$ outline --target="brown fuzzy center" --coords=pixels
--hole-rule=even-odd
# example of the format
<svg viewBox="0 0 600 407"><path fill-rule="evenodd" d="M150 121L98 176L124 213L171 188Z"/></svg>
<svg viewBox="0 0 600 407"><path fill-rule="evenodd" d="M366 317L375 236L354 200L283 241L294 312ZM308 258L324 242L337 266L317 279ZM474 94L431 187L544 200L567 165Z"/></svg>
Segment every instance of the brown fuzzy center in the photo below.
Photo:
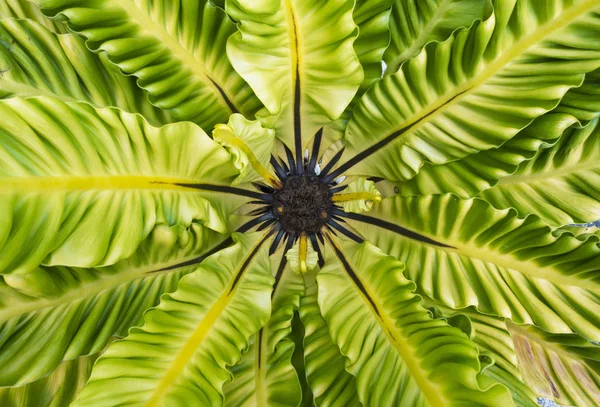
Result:
<svg viewBox="0 0 600 407"><path fill-rule="evenodd" d="M280 224L287 232L298 234L302 233L311 234L318 232L330 217L330 213L333 206L330 197L327 185L321 182L317 177L308 175L292 176L287 178L282 188L273 193L273 212Z"/></svg>

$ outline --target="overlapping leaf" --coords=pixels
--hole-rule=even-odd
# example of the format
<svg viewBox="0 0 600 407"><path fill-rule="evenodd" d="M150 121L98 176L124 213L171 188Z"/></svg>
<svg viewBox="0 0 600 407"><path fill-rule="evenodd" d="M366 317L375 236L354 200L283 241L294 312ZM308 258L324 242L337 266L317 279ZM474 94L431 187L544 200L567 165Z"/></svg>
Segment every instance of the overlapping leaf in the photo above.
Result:
<svg viewBox="0 0 600 407"><path fill-rule="evenodd" d="M479 192L495 185L500 178L513 174L521 163L530 159L541 149L554 145L563 134L567 137L574 131L569 126L580 127L581 124L586 124L600 114L600 106L596 106L600 71L597 70L586 75L583 85L569 90L565 95L556 109L540 117L510 140L499 147L473 154L459 160L440 165L426 164L415 177L406 182L398 183L399 193L405 196L425 195L443 193L454 193L465 198L476 196Z"/></svg>
<svg viewBox="0 0 600 407"><path fill-rule="evenodd" d="M478 381L480 366L476 345L459 330L448 325L445 321L431 318L429 312L420 305L420 298L413 293L414 285L402 275L403 264L395 259L386 255L370 243L364 243L360 246L354 243L347 243L341 248L335 247L339 261L326 264L317 277L319 289L319 304L324 318L328 323L333 340L348 358L347 370L356 376L357 391L360 399L365 405L405 405L438 406L469 405L508 406L512 404L511 396L500 386L481 388Z"/></svg>
<svg viewBox="0 0 600 407"><path fill-rule="evenodd" d="M306 293L301 299L299 313L305 328L304 349L304 357L307 380L314 395L314 404L319 407L358 407L363 406L358 397L355 377L346 370L347 359L340 351L337 345L333 342L326 322L321 314L319 307L317 293L318 287L312 274L305 277Z"/></svg>
<svg viewBox="0 0 600 407"><path fill-rule="evenodd" d="M582 86L570 90L563 98L560 104L555 110L557 112L562 112L573 115L583 122L592 120L600 115L600 70L596 70L585 75L585 80Z"/></svg>
<svg viewBox="0 0 600 407"><path fill-rule="evenodd" d="M526 385L516 378L500 368L494 365L488 367L483 371L483 375L498 383L500 383L508 388L511 393L514 402L517 407L539 407L540 403L538 403L539 399L533 393Z"/></svg>
<svg viewBox="0 0 600 407"><path fill-rule="evenodd" d="M49 19L43 15L38 5L28 0L0 0L0 19L11 18L24 19L44 25L46 28L52 32L60 33L64 33L68 32L66 25L63 22Z"/></svg>
<svg viewBox="0 0 600 407"><path fill-rule="evenodd" d="M102 350L113 336L122 336L168 293L125 340L115 343L101 359L76 406L157 405L298 405L315 406L382 405L534 405L534 395L521 379L539 394L565 404L592 405L600 403L600 357L587 339L600 339L600 238L588 235L573 236L563 225L598 220L600 195L597 89L600 55L600 5L597 0L335 0L199 0L38 0L53 22L24 0L0 0L0 99L0 151L0 260L0 385L24 385L0 392L0 405L69 405L87 378L94 356L75 359ZM345 131L345 173L388 178L406 196L454 192L465 198L481 194L489 203L446 195L415 198L391 197L367 214L348 211L349 222L373 244L332 243L316 284L309 273L305 297L300 275L273 271L266 255L266 235L233 236L236 244L204 260L203 254L226 236L231 210L242 203L226 185L257 179L252 169L267 164L274 136L246 120L262 107L258 118L299 155L317 129L325 124L323 161L342 146L324 147ZM379 82L381 58L390 36L386 28L392 2L392 43L385 55L391 75ZM292 321L297 308L305 327L305 343L293 342ZM214 142L192 122L153 128L173 120L190 120L210 131L239 110L226 125L217 128ZM354 101L374 83L361 102L346 129ZM520 324L537 324L553 334L504 322L507 317ZM256 151L252 158L243 150L246 144Z"/></svg>
<svg viewBox="0 0 600 407"><path fill-rule="evenodd" d="M0 117L11 117L0 122L0 210L4 215L0 220L0 272L21 274L31 271L41 264L86 267L112 264L131 255L157 224L189 226L195 221L222 232L226 230L227 216L240 200L222 195L218 196L175 185L179 183L229 183L237 174L229 154L192 123L178 123L159 128L152 127L139 116L112 109L95 109L87 104L65 104L53 98L40 97L27 99L14 98L0 102Z"/></svg>
<svg viewBox="0 0 600 407"><path fill-rule="evenodd" d="M153 125L161 125L171 121L169 114L156 108L149 103L146 92L138 88L133 78L122 75L117 67L108 62L105 54L94 54L88 51L82 38L74 34L54 34L35 22L28 20L0 19L0 98L19 96L54 96L66 102L73 101L85 101L99 107L114 106L129 112L142 114Z"/></svg>
<svg viewBox="0 0 600 407"><path fill-rule="evenodd" d="M514 324L508 324L519 360L520 368L523 374L525 382L537 395L553 400L562 405L589 406L598 405L600 401L600 347L573 334L548 334L532 326L525 326L521 327Z"/></svg>
<svg viewBox="0 0 600 407"><path fill-rule="evenodd" d="M596 118L583 129L569 129L553 147L539 151L533 160L522 163L514 174L500 179L497 185L481 193L480 197L498 208L516 208L522 217L532 213L539 215L550 226L562 226L567 224L592 222L600 219L600 120Z"/></svg>
<svg viewBox="0 0 600 407"><path fill-rule="evenodd" d="M495 366L505 371L518 380L523 380L518 368L518 359L509 333L506 326L505 319L487 315L478 312L472 308L460 309L456 310L442 305L438 302L423 296L423 304L432 312L435 317L444 318L452 325L460 329L473 340L484 355L492 358Z"/></svg>
<svg viewBox="0 0 600 407"><path fill-rule="evenodd" d="M297 374L291 362L292 355L294 350L294 343L289 337L291 333L294 311L298 309L300 298L304 291L304 285L301 276L287 268L283 273L275 283L271 302L273 309L271 317L265 326L252 336L248 350L244 354L240 362L230 369L233 375L233 381L225 385L224 389L225 401L224 406L262 406L297 407L303 398Z"/></svg>
<svg viewBox="0 0 600 407"><path fill-rule="evenodd" d="M574 235L583 240L587 239L589 235L593 234L600 237L600 220L597 221L577 224L572 224L558 228L554 231L557 235L563 233L569 233Z"/></svg>
<svg viewBox="0 0 600 407"><path fill-rule="evenodd" d="M296 370L302 392L302 401L299 407L315 407L315 403L313 401L314 395L310 386L308 383L306 375L304 355L304 344L305 330L298 313L295 313L292 323L292 332L290 337L293 341L295 346L292 356L292 364Z"/></svg>
<svg viewBox="0 0 600 407"><path fill-rule="evenodd" d="M224 50L227 39L235 31L235 27L222 10L212 5L207 0L192 2L178 0L173 2L132 0L108 0L104 1L38 0L44 13L51 16L62 15L66 17L70 28L87 38L87 46L94 51L105 51L110 60L125 73L137 77L139 86L148 91L153 104L170 112L176 120L191 120L209 132L214 124L226 122L230 114L238 111L250 115L260 108L260 104L250 89L235 71L227 59Z"/></svg>
<svg viewBox="0 0 600 407"><path fill-rule="evenodd" d="M259 174L256 170L257 165L264 169L274 149L275 143L275 132L271 129L262 127L260 121L252 121L245 119L241 114L234 114L230 118L227 124L218 124L212 134L214 140L218 142L226 148L234 156L234 164L240 173L234 184L262 180L274 177L270 174Z"/></svg>
<svg viewBox="0 0 600 407"><path fill-rule="evenodd" d="M389 44L390 40L389 20L390 16L392 0L357 0L353 12L353 19L359 30L359 34L354 43L354 48L363 70L364 74L364 78L359 90L360 95L382 76L382 60L384 53Z"/></svg>
<svg viewBox="0 0 600 407"><path fill-rule="evenodd" d="M347 159L353 157L342 169L357 175L376 176L394 181L413 178L425 162L440 164L501 145L542 114L554 108L568 89L581 84L585 73L600 67L600 7L596 0L582 0L574 1L554 0L546 2L543 7L535 5L535 0L513 1L498 1L493 15L485 21L475 23L470 29L459 31L444 43L431 43L418 55L405 63L400 71L385 78L368 91L354 111L346 131Z"/></svg>
<svg viewBox="0 0 600 407"><path fill-rule="evenodd" d="M390 41L389 20L392 0L356 0L353 12L353 18L359 33L354 42L354 49L362 67L364 76L363 80L353 99L339 118L324 128L324 145L334 142L342 138L349 118L356 103L368 88L382 76L382 62L383 54Z"/></svg>
<svg viewBox="0 0 600 407"><path fill-rule="evenodd" d="M294 146L295 137L304 137L303 144L307 143L319 127L339 117L355 95L363 79L362 69L353 47L357 32L352 13L354 0L336 0L324 2L316 0L263 0L248 2L229 0L226 4L227 13L239 23L239 31L230 38L227 47L227 54L238 72L250 85L267 109L262 116L273 115L264 120L276 129L276 135L290 147Z"/></svg>
<svg viewBox="0 0 600 407"><path fill-rule="evenodd" d="M42 267L22 277L6 277L6 282L0 279L0 386L20 385L37 379L51 372L62 361L97 352L103 349L112 336L125 336L130 327L141 324L144 311L157 304L162 294L174 291L180 278L198 266L186 262L195 260L220 240L216 233L195 224L189 228L157 226L149 237L141 245L135 255L112 266L93 269L85 269L62 267Z"/></svg>
<svg viewBox="0 0 600 407"><path fill-rule="evenodd" d="M420 52L425 45L432 41L440 42L449 38L452 32L460 28L468 27L477 19L483 19L489 17L492 8L489 0L394 0L390 21L391 40L390 45L386 50L384 56L387 66L386 73L393 73L397 71L402 63Z"/></svg>
<svg viewBox="0 0 600 407"><path fill-rule="evenodd" d="M149 406L220 405L223 401L222 385L231 378L226 367L239 361L251 335L255 334L268 320L271 308L270 298L273 280L265 247L261 248L264 238L256 234L236 235L236 244L206 259L196 271L182 278L176 292L163 297L159 305L146 313L144 326L132 329L126 339L113 343L97 362L89 382L84 388L74 406L112 406L133 403Z"/></svg>
<svg viewBox="0 0 600 407"><path fill-rule="evenodd" d="M408 181L397 184L399 194L406 196L414 196L435 194L452 193L464 198L476 196L479 192L495 185L499 179L512 174L516 171L520 164L534 157L536 153L543 148L547 148L556 143L563 134L574 131L571 127L578 123L577 119L570 115L551 112L538 118L530 125L500 147L473 154L459 160L440 165L425 165L416 176Z"/></svg>
<svg viewBox="0 0 600 407"><path fill-rule="evenodd" d="M370 223L357 222L353 223L364 237L386 252L407 264L406 276L416 283L417 291L452 308L475 306L481 312L508 318L518 323L535 324L550 332L560 333L575 331L590 339L600 337L600 279L600 247L597 237L593 236L583 241L569 234L553 237L551 229L536 217L519 218L515 210L496 210L482 200L462 200L450 194L425 197L405 198L399 197L389 198L374 207L368 215L355 215Z"/></svg>
<svg viewBox="0 0 600 407"><path fill-rule="evenodd" d="M64 362L50 375L24 386L11 388L0 388L0 404L4 407L64 407L70 405L75 399L78 393L89 377L91 373L93 362L97 359L98 354L84 357L73 360Z"/></svg>
<svg viewBox="0 0 600 407"><path fill-rule="evenodd" d="M522 376L519 370L519 361L515 352L513 340L504 320L504 319L482 314L471 308L458 310L454 310L443 306L428 298L424 298L424 304L433 311L434 315L446 318L450 324L461 329L476 343L482 354L479 359L491 359L494 365L489 365L483 370L482 374L490 379L501 383L509 389L516 405L520 407L537 407L536 395L522 380Z"/></svg>

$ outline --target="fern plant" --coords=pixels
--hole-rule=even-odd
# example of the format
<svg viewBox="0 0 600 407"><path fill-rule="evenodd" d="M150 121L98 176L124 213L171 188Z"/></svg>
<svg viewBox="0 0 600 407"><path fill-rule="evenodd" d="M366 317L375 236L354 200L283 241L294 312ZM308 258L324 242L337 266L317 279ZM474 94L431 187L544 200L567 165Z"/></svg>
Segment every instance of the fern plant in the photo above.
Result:
<svg viewBox="0 0 600 407"><path fill-rule="evenodd" d="M0 0L0 406L536 406L538 397L583 407L600 405L600 293L600 244L593 224L600 216L600 4L595 0L39 0Z"/></svg>

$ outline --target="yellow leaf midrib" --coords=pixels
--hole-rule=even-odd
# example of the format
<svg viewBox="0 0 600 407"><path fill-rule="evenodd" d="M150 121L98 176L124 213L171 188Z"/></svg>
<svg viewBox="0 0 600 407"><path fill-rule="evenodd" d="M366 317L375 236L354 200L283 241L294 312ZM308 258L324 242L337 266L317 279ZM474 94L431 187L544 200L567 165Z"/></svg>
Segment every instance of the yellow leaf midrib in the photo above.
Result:
<svg viewBox="0 0 600 407"><path fill-rule="evenodd" d="M299 51L300 45L300 39L298 35L298 26L293 5L291 0L283 0L284 2L285 12L288 28L287 32L290 45L290 60L291 70L290 68L292 91L292 103L294 96L294 85L297 78L296 74L299 69L300 59Z"/></svg>
<svg viewBox="0 0 600 407"><path fill-rule="evenodd" d="M435 246L402 236L400 238L408 240L413 244L421 245L426 247L430 250L438 250L450 254L454 254L466 257L472 260L490 263L496 266L503 267L531 278L539 278L557 284L584 288L591 291L600 290L598 285L588 280L581 280L574 276L564 276L552 268L540 266L531 260L517 261L510 255L495 254L490 248L485 246L481 248L472 244L453 240L448 237L434 235L417 230L396 220L397 225L405 229L443 244L450 246L450 247Z"/></svg>
<svg viewBox="0 0 600 407"><path fill-rule="evenodd" d="M497 185L502 186L525 183L527 184L537 182L549 181L549 180L571 175L575 173L587 171L596 169L600 169L600 160L597 161L581 162L559 168L549 171L542 170L538 172L520 175L520 174L511 175L504 177L499 180Z"/></svg>
<svg viewBox="0 0 600 407"><path fill-rule="evenodd" d="M400 63L411 57L419 50L433 30L433 29L439 21L439 15L445 13L450 4L450 0L443 0L441 5L438 7L429 20L421 29L420 33L418 35L407 48L396 57L389 65L390 67L394 67L395 70L399 69Z"/></svg>
<svg viewBox="0 0 600 407"><path fill-rule="evenodd" d="M256 406L267 406L268 400L266 396L265 387L266 378L265 376L266 372L265 367L267 366L266 353L266 349L264 349L264 343L265 331L268 331L268 322L267 325L257 333L257 339L255 349L256 353L255 360L256 365L255 372L255 381L256 385L255 392Z"/></svg>
<svg viewBox="0 0 600 407"><path fill-rule="evenodd" d="M399 330L394 322L390 320L387 313L382 312L379 319L384 326L383 330L398 352L411 373L411 374L427 400L432 407L443 407L447 405L447 400L441 396L439 389L432 385L426 376L425 372L421 369L418 358L417 360L409 350L412 349L409 343ZM382 310L381 305L375 300L379 309Z"/></svg>
<svg viewBox="0 0 600 407"><path fill-rule="evenodd" d="M117 273L108 277L88 282L73 289L66 295L56 298L38 298L34 301L25 303L25 305L17 307L10 303L10 308L0 309L0 321L4 321L18 316L48 308L56 307L61 305L91 298L107 290L117 288L122 285L138 279L155 276L178 271L183 269L183 267L177 270L170 269L160 273L146 274L154 270L161 270L169 267L199 257L195 254L170 261L149 264L123 272Z"/></svg>
<svg viewBox="0 0 600 407"><path fill-rule="evenodd" d="M578 17L598 7L598 0L587 0L562 13L555 19L548 21L540 26L529 35L520 39L473 77L454 89L433 103L404 120L387 134L390 135L399 129L404 128L409 128L408 133L413 133L422 125L427 123L440 114L446 109L460 101L471 94L473 90L482 85L490 78L496 74L510 62L533 46L539 43L555 32L563 28ZM426 118L430 120L425 121Z"/></svg>
<svg viewBox="0 0 600 407"><path fill-rule="evenodd" d="M493 254L490 250L483 250L464 244L456 245L457 250L442 248L441 249L448 252L453 252L479 261L486 262L515 271L531 278L539 278L560 285L574 286L589 289L592 282L588 281L582 281L573 276L565 276L550 268L540 266L531 261L516 261L512 258L507 259L502 255Z"/></svg>
<svg viewBox="0 0 600 407"><path fill-rule="evenodd" d="M269 234L266 234L254 245L247 252L246 256L239 262L240 266L236 268L229 278L229 281L219 297L212 305L208 311L204 316L194 331L180 348L181 349L165 374L160 380L144 407L158 407L169 388L180 376L216 322L220 317L235 295L245 273L250 266L250 262L258 250L264 243Z"/></svg>
<svg viewBox="0 0 600 407"><path fill-rule="evenodd" d="M145 406L148 407L158 407L162 398L166 393L171 384L176 381L192 358L198 348L208 334L210 330L219 318L229 303L233 295L226 290L224 294L221 295L204 316L201 321L187 341L183 345L180 351L163 378L159 382Z"/></svg>
<svg viewBox="0 0 600 407"><path fill-rule="evenodd" d="M198 180L187 178L180 178L160 176L132 175L100 175L80 176L61 175L57 176L28 176L0 177L0 190L2 193L55 192L82 191L99 190L167 190L192 191L192 189L177 185L175 184L189 184L198 183Z"/></svg>
<svg viewBox="0 0 600 407"><path fill-rule="evenodd" d="M396 324L391 320L378 300L378 296L373 296L371 292L371 287L362 280L359 275L355 275L361 282L366 292L366 296L356 285L351 282L352 286L358 293L365 305L369 308L374 319L379 322L380 327L390 342L400 355L401 360L406 364L410 374L429 403L433 407L442 407L448 404L443 396L442 397L438 389L430 383L421 367L419 362L409 350L412 349L405 337L398 329ZM340 247L329 237L329 242L337 247L338 252L343 253ZM358 269L346 256L346 259L353 269ZM374 310L371 300L376 308Z"/></svg>
<svg viewBox="0 0 600 407"><path fill-rule="evenodd" d="M145 11L138 7L134 0L120 0L115 4L120 8L144 31L155 37L171 51L190 71L197 78L209 89L211 90L216 99L228 111L230 111L229 105L223 98L223 97L205 68L195 57L192 52L183 47L179 41L175 40L169 32L163 27L155 22Z"/></svg>
<svg viewBox="0 0 600 407"><path fill-rule="evenodd" d="M293 112L296 96L296 80L300 81L300 89L300 94L302 91L303 81L300 80L301 63L302 63L300 54L301 42L299 35L299 29L298 22L293 4L293 0L281 0L283 5L287 24L287 33L290 46L290 86L291 86L289 94L290 99L287 105L287 109L292 109L292 118L294 114ZM299 95L300 107L300 112L302 109L302 94ZM293 132L293 126L288 130Z"/></svg>
<svg viewBox="0 0 600 407"><path fill-rule="evenodd" d="M39 88L32 85L0 77L0 83L3 92L12 93L19 97L42 96L50 97L61 100L65 102L80 102L82 101L72 97ZM85 101L96 107L105 107L107 106L97 104L93 102Z"/></svg>

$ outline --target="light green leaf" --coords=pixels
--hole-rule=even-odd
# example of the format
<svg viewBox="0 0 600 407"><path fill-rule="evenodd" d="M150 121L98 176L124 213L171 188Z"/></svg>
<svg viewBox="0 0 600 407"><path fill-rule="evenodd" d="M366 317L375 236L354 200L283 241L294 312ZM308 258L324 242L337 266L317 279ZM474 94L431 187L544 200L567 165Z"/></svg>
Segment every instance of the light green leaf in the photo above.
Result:
<svg viewBox="0 0 600 407"><path fill-rule="evenodd" d="M554 237L551 228L534 216L519 218L514 210L496 210L480 199L463 200L451 195L410 198L397 197L385 199L367 215L351 215L359 221L350 221L363 237L406 264L406 276L417 284L417 292L455 309L473 306L483 313L509 318L520 324L535 324L548 331L558 333L577 332L590 339L600 337L600 246L596 236L581 241L569 234Z"/></svg>
<svg viewBox="0 0 600 407"><path fill-rule="evenodd" d="M597 0L552 0L542 3L531 0L498 2L494 15L482 22L477 22L469 29L456 32L449 40L441 43L431 43L418 55L404 64L399 72L384 78L366 93L356 108L346 130L347 160L339 169L353 175L382 177L391 181L407 180L415 176L424 163L440 164L459 159L473 153L500 146L541 115L556 107L568 89L582 84L585 73L600 67L600 7Z"/></svg>
<svg viewBox="0 0 600 407"><path fill-rule="evenodd" d="M366 242L359 246L355 243L344 243L342 247L335 246L334 250L339 258L339 262L328 262L317 276L319 305L324 318L327 322L334 341L348 358L347 370L355 376L359 398L365 405L378 406L420 405L425 406L485 406L512 405L512 398L500 385L482 389L478 381L480 366L476 345L459 330L448 325L445 321L432 319L428 311L420 305L420 298L413 293L414 285L401 274L404 268L402 263L383 253L370 243Z"/></svg>
<svg viewBox="0 0 600 407"><path fill-rule="evenodd" d="M389 47L385 50L384 58L387 65L386 74L397 72L402 63L418 54L427 43L434 41L441 42L449 38L454 30L470 26L475 20L488 18L492 10L489 0L393 0L393 6L390 21L391 41Z"/></svg>
<svg viewBox="0 0 600 407"><path fill-rule="evenodd" d="M52 20L44 16L38 5L29 0L0 0L0 19L10 18L25 19L38 23L44 26L52 32L61 33L67 33L68 31L66 26L62 21Z"/></svg>
<svg viewBox="0 0 600 407"><path fill-rule="evenodd" d="M305 327L304 349L304 357L307 379L314 396L315 405L319 407L359 407L363 405L358 398L355 377L345 369L348 360L333 341L330 335L326 321L322 317L318 303L317 294L318 288L313 273L305 275L306 294L301 298L299 313L301 320Z"/></svg>
<svg viewBox="0 0 600 407"><path fill-rule="evenodd" d="M314 396L312 389L308 383L306 375L304 353L305 355L304 346L305 329L302 322L297 312L296 312L292 321L292 332L290 336L294 343L294 350L291 361L294 368L296 370L302 392L302 400L299 407L314 407L316 406L313 400Z"/></svg>
<svg viewBox="0 0 600 407"><path fill-rule="evenodd" d="M548 224L555 227L573 223L584 223L600 220L600 120L596 118L582 129L570 129L564 133L560 140L551 148L540 150L533 160L522 163L514 174L500 179L495 187L482 192L479 196L498 208L515 208L522 217L532 213L539 216Z"/></svg>
<svg viewBox="0 0 600 407"><path fill-rule="evenodd" d="M516 406L523 407L537 407L536 396L522 381L522 377L518 367L519 363L512 338L508 330L504 319L482 314L471 308L456 310L445 307L430 299L424 297L424 304L429 308L433 308L434 315L446 318L451 325L464 329L465 325L469 326L466 333L476 343L482 355L480 358L492 358L493 365L488 366L482 371L483 375L506 386L511 393Z"/></svg>
<svg viewBox="0 0 600 407"><path fill-rule="evenodd" d="M495 185L500 178L513 174L521 163L534 157L539 150L553 146L565 132L572 132L572 127L580 127L600 114L600 104L596 108L597 92L600 70L586 74L584 84L577 88L571 88L565 95L556 109L534 120L531 124L501 146L469 155L460 160L438 165L426 164L415 177L405 182L398 183L399 194L410 196L446 193L454 193L464 198L476 196L479 192Z"/></svg>
<svg viewBox="0 0 600 407"><path fill-rule="evenodd" d="M323 132L324 141L323 145L328 145L342 138L349 119L355 104L369 87L382 77L382 64L383 54L390 41L389 20L392 0L356 0L353 12L353 18L359 33L354 42L354 49L361 65L363 70L364 78L358 90L353 99L339 118L333 122L326 125Z"/></svg>
<svg viewBox="0 0 600 407"><path fill-rule="evenodd" d="M112 63L116 64L124 73L137 77L139 86L148 91L152 104L170 112L176 120L191 120L209 132L216 123L226 122L230 114L239 111L248 116L259 109L260 105L251 90L235 71L227 59L224 50L227 39L235 30L235 26L222 11L205 0L193 2L179 0L167 3L159 0L107 0L99 1L77 0L37 0L45 14L51 16L61 15L67 18L69 27L87 38L86 45L93 51L105 51Z"/></svg>
<svg viewBox="0 0 600 407"><path fill-rule="evenodd" d="M91 374L92 366L99 354L83 357L73 360L64 362L50 375L24 386L11 388L0 388L0 405L4 407L62 407L69 406L75 398Z"/></svg>
<svg viewBox="0 0 600 407"><path fill-rule="evenodd" d="M314 249L311 244L306 244L306 250L302 250L305 254L304 265L301 265L300 254L301 249L300 246L302 244L300 238L285 254L286 257L292 271L296 273L304 273L308 271L312 270L317 266L318 260L318 254ZM305 267L304 271L301 267ZM306 243L308 239L304 240Z"/></svg>
<svg viewBox="0 0 600 407"><path fill-rule="evenodd" d="M354 48L364 72L364 79L360 87L358 94L362 95L374 82L381 78L382 74L382 60L384 53L390 42L389 20L390 16L392 0L357 0L353 12L353 18L355 23L358 27L359 35L354 42Z"/></svg>
<svg viewBox="0 0 600 407"><path fill-rule="evenodd" d="M268 110L261 113L265 123L274 127L279 138L290 147L295 146L295 137L300 143L300 153L319 127L339 117L355 95L363 79L362 69L352 45L357 35L357 30L352 18L353 0L333 0L325 2L314 0L260 0L249 2L242 2L238 0L227 0L226 5L227 13L238 22L239 31L230 38L227 45L227 54L236 69L249 84Z"/></svg>
<svg viewBox="0 0 600 407"><path fill-rule="evenodd" d="M276 277L272 299L273 312L266 325L251 337L249 347L242 357L241 362L230 369L233 375L233 381L224 386L225 401L224 406L262 406L297 407L301 401L302 395L298 376L291 362L292 355L295 347L290 337L292 329L291 325L295 310L299 307L300 298L305 290L302 278L299 274L292 272L289 268L285 268L282 275Z"/></svg>
<svg viewBox="0 0 600 407"><path fill-rule="evenodd" d="M482 373L485 376L496 382L500 383L507 387L512 395L515 406L520 407L539 407L538 400L532 391L522 382L497 366L493 365L486 368Z"/></svg>
<svg viewBox="0 0 600 407"><path fill-rule="evenodd" d="M189 226L196 221L223 233L227 228L227 219L232 209L244 202L235 196L204 192L177 184L205 182L227 184L237 176L229 154L193 123L178 123L159 128L152 127L139 116L108 108L96 109L87 104L65 104L55 99L41 97L26 99L15 98L0 102L0 117L12 117L0 122L0 210L4 215L0 220L0 273L19 274L30 272L41 264L89 267L112 264L131 255L157 224Z"/></svg>
<svg viewBox="0 0 600 407"><path fill-rule="evenodd" d="M600 238L600 220L581 224L571 224L558 228L553 232L557 235L564 233L569 233L574 235L583 240L587 239L591 235L596 235Z"/></svg>
<svg viewBox="0 0 600 407"><path fill-rule="evenodd" d="M99 107L114 106L129 112L142 114L153 125L161 125L171 121L169 114L151 105L147 98L147 93L138 87L133 78L122 75L118 68L108 61L105 54L95 54L88 51L82 38L74 34L54 34L34 21L8 19L0 21L0 86L0 98L20 96L54 96L66 102L73 101L85 101Z"/></svg>
<svg viewBox="0 0 600 407"><path fill-rule="evenodd" d="M447 307L427 297L423 297L423 305L433 312L434 317L445 318L449 324L460 329L468 335L470 339L476 343L484 358L491 358L493 365L501 369L517 380L523 380L518 368L518 362L512 339L508 330L504 319L480 313L475 309L471 307L457 310Z"/></svg>
<svg viewBox="0 0 600 407"><path fill-rule="evenodd" d="M463 198L469 198L475 196L481 191L496 185L499 179L514 173L520 164L532 158L542 149L552 146L566 132L570 133L578 122L576 118L570 115L551 112L538 118L530 125L500 147L472 154L460 160L438 165L425 165L415 177L405 182L397 182L398 194L405 196L413 196L448 193L453 193Z"/></svg>
<svg viewBox="0 0 600 407"><path fill-rule="evenodd" d="M197 267L201 255L223 238L206 228L194 224L189 228L158 225L132 257L107 267L88 269L61 267L42 267L22 277L5 276L6 281L0 280L0 386L13 386L33 381L49 373L62 361L97 352L104 348L113 335L124 337L130 327L141 324L144 311L158 304L161 294L174 291L180 278Z"/></svg>
<svg viewBox="0 0 600 407"><path fill-rule="evenodd" d="M364 78L356 94L340 118L325 126L323 135L324 139L323 145L327 145L341 139L343 135L355 104L369 87L382 77L382 62L383 54L390 41L390 34L388 26L392 0L356 0L353 12L353 19L358 28L359 33L354 42L354 48L363 70Z"/></svg>
<svg viewBox="0 0 600 407"><path fill-rule="evenodd" d="M591 406L600 404L600 347L573 334L548 334L532 326L518 326L514 324L508 324L508 328L512 336L525 382L540 396L553 400L562 405Z"/></svg>
<svg viewBox="0 0 600 407"><path fill-rule="evenodd" d="M235 180L235 184L256 181L273 178L266 168L275 146L275 132L271 129L262 127L260 121L251 121L246 119L240 114L234 114L229 119L228 124L217 124L213 132L213 139L225 147L231 153L234 158L234 164L240 173L239 177ZM262 171L256 172L259 167Z"/></svg>
<svg viewBox="0 0 600 407"><path fill-rule="evenodd" d="M492 357L495 365L504 370L517 379L523 379L518 369L518 362L513 343L510 334L507 329L504 319L482 314L471 308L456 310L451 309L425 298L423 303L428 306L433 303L434 309L434 315L446 318L448 318L450 324L456 327L457 319L466 318L472 330L470 337L478 346L483 353Z"/></svg>
<svg viewBox="0 0 600 407"><path fill-rule="evenodd" d="M235 245L219 252L205 260L196 271L182 278L176 291L163 297L159 305L145 314L143 327L131 329L127 339L113 343L97 362L89 382L84 388L74 406L113 406L134 403L150 406L205 406L220 405L223 400L222 385L231 378L226 367L238 363L243 350L247 347L249 337L254 334L268 321L271 309L270 297L273 281L266 247L261 247L265 239L256 234L234 235Z"/></svg>
<svg viewBox="0 0 600 407"><path fill-rule="evenodd" d="M338 199L343 199L339 201L345 212L359 213L364 211L368 211L372 208L373 204L381 202L382 196L380 192L377 189L373 181L362 178L358 178L353 181L348 183L347 187L342 193L336 194L333 198L334 203ZM344 200L350 197L354 199L351 200Z"/></svg>

